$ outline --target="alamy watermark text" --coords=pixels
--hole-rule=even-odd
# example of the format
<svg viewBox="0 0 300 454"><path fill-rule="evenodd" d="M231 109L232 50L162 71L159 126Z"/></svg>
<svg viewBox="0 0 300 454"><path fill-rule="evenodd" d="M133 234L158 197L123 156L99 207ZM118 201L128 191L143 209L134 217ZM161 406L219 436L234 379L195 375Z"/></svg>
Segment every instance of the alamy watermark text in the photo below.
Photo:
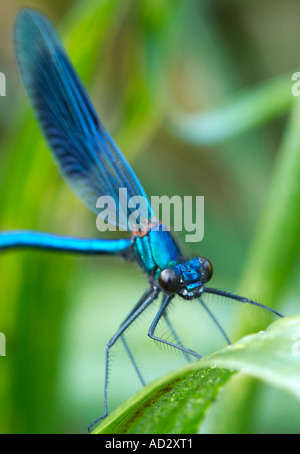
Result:
<svg viewBox="0 0 300 454"><path fill-rule="evenodd" d="M116 231L118 226L118 231L147 231L150 225L151 230L159 230L160 225L155 219L160 219L164 230L170 231L171 217L171 212L173 212L174 222L173 231L186 231L185 240L188 242L198 242L202 240L204 235L204 196L198 196L194 197L190 196L179 197L177 194L170 198L167 196L152 196L149 203L145 197L141 196L128 197L128 192L126 188L120 188L118 200L111 196L102 196L98 198L96 205L97 210L99 213L96 221L97 229L102 232L107 231Z"/></svg>

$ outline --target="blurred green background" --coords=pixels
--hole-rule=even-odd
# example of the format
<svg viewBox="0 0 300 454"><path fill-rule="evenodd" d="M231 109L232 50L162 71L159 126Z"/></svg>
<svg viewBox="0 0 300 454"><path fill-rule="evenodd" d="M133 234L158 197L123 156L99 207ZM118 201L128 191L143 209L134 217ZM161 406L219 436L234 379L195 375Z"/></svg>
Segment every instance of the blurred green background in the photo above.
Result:
<svg viewBox="0 0 300 454"><path fill-rule="evenodd" d="M297 101L291 94L291 74L300 69L300 0L267 0L242 2L237 0L116 0L54 1L26 1L26 6L40 8L50 17L59 31L75 66L87 87L103 122L120 147L149 195L203 195L205 199L205 235L202 242L185 244L185 250L191 255L204 255L212 260L215 274L210 286L238 292L288 314L297 313L299 305L299 224L300 129ZM105 345L146 288L146 278L135 265L117 258L77 256L38 252L18 251L0 254L0 331L6 334L7 356L0 358L0 433L85 433L87 425L102 414ZM36 123L16 70L12 38L14 18L24 1L11 0L0 2L0 71L6 74L7 96L0 98L0 230L31 229L85 237L98 235L94 216L73 195L57 170ZM299 432L299 404L284 393L253 382L239 417L225 427L212 416L204 431L271 432ZM148 381L183 363L183 359L152 344L146 334L155 313L154 308L130 330L129 342ZM119 346L115 352L110 382L109 408L114 408L140 388L123 348ZM208 325L199 307L197 318L178 300L178 318L186 321L180 326L182 334L193 332L202 336L198 352L207 353L224 345L216 339L213 323ZM219 316L233 338L250 330L266 328L267 318L255 310L257 325L245 326L250 311L243 307L237 316L232 303ZM182 243L186 232L178 232L177 237ZM215 313L223 309L213 302Z"/></svg>

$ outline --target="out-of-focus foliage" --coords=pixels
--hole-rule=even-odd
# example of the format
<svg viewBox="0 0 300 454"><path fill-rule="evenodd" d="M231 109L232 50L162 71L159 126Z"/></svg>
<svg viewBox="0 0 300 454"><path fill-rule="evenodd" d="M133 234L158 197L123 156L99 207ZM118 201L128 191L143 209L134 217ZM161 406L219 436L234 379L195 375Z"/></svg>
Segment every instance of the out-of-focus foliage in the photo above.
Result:
<svg viewBox="0 0 300 454"><path fill-rule="evenodd" d="M205 195L205 235L202 243L185 245L188 254L207 256L213 261L215 273L211 286L236 290L288 314L299 312L299 180L300 160L298 104L291 94L291 74L300 67L298 50L300 5L296 0L280 1L194 0L89 0L56 2L31 0L26 5L40 8L51 18L59 30L76 68L87 86L102 120L115 139L149 195ZM134 265L115 258L66 256L40 252L16 252L0 255L0 331L6 334L8 356L0 358L0 432L85 432L87 424L103 413L104 346L145 289L146 279ZM0 230L25 228L82 236L97 236L95 218L71 193L53 163L24 94L15 66L12 39L14 17L24 1L2 1L0 8L0 71L7 75L7 96L0 99ZM232 397L232 412L226 416L227 429L211 414L207 429L242 432L299 432L299 405L290 397L251 381L226 390ZM148 382L181 364L184 360L154 346L145 334L155 313L154 309L130 330L129 340ZM109 406L112 410L140 387L121 346L116 351L111 373ZM208 353L218 348L211 325L207 325L200 312L195 317L189 314L189 308L176 300L183 333L201 332L200 353ZM236 319L234 307L219 308L216 300L212 309L229 323L229 335L248 332L243 307ZM265 329L266 319L258 313L252 329ZM212 407L220 413L224 404L221 400ZM185 232L178 232L178 239L183 241Z"/></svg>

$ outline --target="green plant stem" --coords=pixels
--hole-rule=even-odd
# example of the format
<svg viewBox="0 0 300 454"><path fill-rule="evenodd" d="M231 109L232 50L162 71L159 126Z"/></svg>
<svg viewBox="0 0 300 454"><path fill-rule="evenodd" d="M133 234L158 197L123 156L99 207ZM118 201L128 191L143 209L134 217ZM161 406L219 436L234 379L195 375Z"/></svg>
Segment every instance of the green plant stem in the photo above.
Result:
<svg viewBox="0 0 300 454"><path fill-rule="evenodd" d="M291 74L285 75L269 80L254 87L246 89L239 93L235 94L226 101L220 106L210 112L190 113L183 112L178 108L173 109L170 116L167 121L167 126L173 135L193 145L214 145L225 141L251 130L288 111L292 104L291 85Z"/></svg>
<svg viewBox="0 0 300 454"><path fill-rule="evenodd" d="M294 104L287 125L274 167L269 189L250 251L241 285L241 293L253 297L267 305L278 309L278 303L294 266L299 255L300 209L300 99L295 99L290 95ZM242 428L239 423L239 415L241 407L247 408L247 402L254 401L259 384L249 381L242 381L240 387L237 380L236 386L230 389L230 398L231 402L239 401L239 406L235 407L234 405L226 424L222 423L222 429L231 433L233 425L236 432L245 431L246 424L244 420ZM244 333L247 328L242 319L238 331ZM251 414L249 414L249 422L251 419ZM214 430L218 431L217 425Z"/></svg>
<svg viewBox="0 0 300 454"><path fill-rule="evenodd" d="M253 241L241 286L244 293L255 296L266 304L275 308L299 254L300 240L299 236L300 228L300 121L300 100L296 98L283 138L274 167L269 189Z"/></svg>

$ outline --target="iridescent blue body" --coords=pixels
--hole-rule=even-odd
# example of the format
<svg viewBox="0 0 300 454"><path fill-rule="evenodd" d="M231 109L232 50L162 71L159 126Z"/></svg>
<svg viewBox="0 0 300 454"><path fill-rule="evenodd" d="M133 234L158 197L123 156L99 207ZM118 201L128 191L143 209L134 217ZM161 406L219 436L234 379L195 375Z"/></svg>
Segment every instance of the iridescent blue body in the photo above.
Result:
<svg viewBox="0 0 300 454"><path fill-rule="evenodd" d="M184 257L170 232L160 223L156 231L150 229L142 234L137 234L133 236L133 249L138 262L140 265L154 281L158 279L162 271L168 269L174 271L177 277L178 283L176 290L179 295L186 299L191 299L199 296L203 291L203 264L201 259L195 258L189 260Z"/></svg>
<svg viewBox="0 0 300 454"><path fill-rule="evenodd" d="M144 381L126 341L125 334L127 329L152 302L162 295L161 305L148 331L148 337L182 351L187 359L201 357L198 353L183 346L168 317L167 308L176 294L186 300L196 298L212 319L229 343L228 337L202 298L204 294L211 293L245 303L249 303L271 311L281 316L278 312L245 298L205 286L212 276L212 266L207 259L199 257L188 259L184 257L170 232L166 231L158 221L153 221L155 214L139 181L115 143L102 124L52 25L44 15L37 11L25 8L18 15L15 27L15 44L17 61L22 80L30 99L43 132L60 171L71 188L87 207L96 214L102 216L97 207L97 199L103 195L113 198L120 216L115 226L124 229L128 224L128 202L130 198L141 195L148 205L143 207L141 216L148 228L133 233L132 237L113 240L94 238L89 239L75 238L31 231L5 232L0 235L0 249L23 248L34 248L64 252L91 254L118 254L130 260L134 259L148 275L149 287L137 303L106 346L104 401L104 415L96 420L89 427L108 415L107 393L110 350L120 338L123 343L130 359L143 385ZM155 335L157 324L162 319L166 322L176 341L172 342ZM122 204L118 197L120 188L127 188L127 199Z"/></svg>
<svg viewBox="0 0 300 454"><path fill-rule="evenodd" d="M150 229L146 232L142 232L133 236L133 249L138 262L143 269L151 276L157 278L160 271L171 266L176 263L179 263L182 259L182 255L178 246L168 230L164 230L164 227L161 223L156 231Z"/></svg>
<svg viewBox="0 0 300 454"><path fill-rule="evenodd" d="M39 232L23 231L16 232L5 232L0 234L0 249L23 248L33 248L47 250L55 250L87 254L85 253L94 254L116 254L124 252L132 246L132 241L128 238L118 240L75 238Z"/></svg>

